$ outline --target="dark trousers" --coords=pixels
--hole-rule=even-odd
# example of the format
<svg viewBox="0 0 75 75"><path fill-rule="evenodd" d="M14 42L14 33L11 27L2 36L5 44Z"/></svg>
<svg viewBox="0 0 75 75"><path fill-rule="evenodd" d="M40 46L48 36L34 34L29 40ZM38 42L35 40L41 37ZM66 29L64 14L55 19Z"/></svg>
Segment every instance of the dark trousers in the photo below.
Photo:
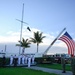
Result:
<svg viewBox="0 0 75 75"><path fill-rule="evenodd" d="M62 69L63 69L62 73L65 73L66 72L65 68L65 64L62 64Z"/></svg>
<svg viewBox="0 0 75 75"><path fill-rule="evenodd" d="M17 65L17 60L18 59L14 58L14 67L18 66Z"/></svg>

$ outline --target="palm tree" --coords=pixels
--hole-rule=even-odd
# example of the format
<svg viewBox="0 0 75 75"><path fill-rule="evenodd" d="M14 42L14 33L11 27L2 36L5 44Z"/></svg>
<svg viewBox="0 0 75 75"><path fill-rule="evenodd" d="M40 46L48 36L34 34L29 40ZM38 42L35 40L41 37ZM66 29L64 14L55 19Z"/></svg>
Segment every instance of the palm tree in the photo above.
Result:
<svg viewBox="0 0 75 75"><path fill-rule="evenodd" d="M24 54L25 48L29 48L30 47L29 44L31 44L28 39L24 40L26 39L22 38L22 41L17 41L21 44L16 44L16 46L20 46L23 47L22 52L22 54Z"/></svg>
<svg viewBox="0 0 75 75"><path fill-rule="evenodd" d="M38 49L40 42L41 44L44 37L45 39L45 36L42 36L42 31L40 34L39 31L35 32L34 33L34 37L29 39L32 39L29 41L37 44L37 52L38 54Z"/></svg>

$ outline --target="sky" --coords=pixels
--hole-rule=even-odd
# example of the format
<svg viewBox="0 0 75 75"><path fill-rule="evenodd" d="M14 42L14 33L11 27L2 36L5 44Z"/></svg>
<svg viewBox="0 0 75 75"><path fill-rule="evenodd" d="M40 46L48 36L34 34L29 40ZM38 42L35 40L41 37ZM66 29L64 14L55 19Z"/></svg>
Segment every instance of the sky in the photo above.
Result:
<svg viewBox="0 0 75 75"><path fill-rule="evenodd" d="M22 18L22 12L23 2L24 4L24 14L23 18L24 17L23 21L27 23L28 23L28 25L24 24L23 23L22 33L22 37L26 39L32 37L33 37L33 32L34 32L38 31L43 32L43 36L45 36L47 37L43 39L43 43L41 45L40 43L39 49L39 53L40 53L44 52L51 43L58 35L63 29L64 28L66 27L66 31L70 34L73 39L75 40L75 7L74 9L75 5L75 0L0 0L0 51L4 50L5 48L5 44L6 46L6 52L9 53L17 53L19 52L19 48L15 46L18 42L20 39L21 24L20 22L15 19L17 19L21 20ZM60 40L57 40L51 48L49 49L48 54L64 53L68 53L67 47L65 43ZM36 53L36 44L34 44L32 43L30 48L25 51L27 53ZM27 26L29 26L31 30L31 31L30 33L27 29L26 30Z"/></svg>

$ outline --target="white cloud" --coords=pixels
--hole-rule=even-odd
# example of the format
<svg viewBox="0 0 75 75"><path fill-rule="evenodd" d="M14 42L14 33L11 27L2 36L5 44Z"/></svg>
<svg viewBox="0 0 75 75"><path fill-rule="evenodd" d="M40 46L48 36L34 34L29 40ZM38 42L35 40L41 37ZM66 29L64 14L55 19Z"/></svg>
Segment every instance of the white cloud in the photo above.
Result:
<svg viewBox="0 0 75 75"><path fill-rule="evenodd" d="M6 33L9 35L13 33L13 32L14 31L10 31Z"/></svg>
<svg viewBox="0 0 75 75"><path fill-rule="evenodd" d="M34 28L30 29L33 31L31 32L35 32L39 31L40 33L41 30Z"/></svg>
<svg viewBox="0 0 75 75"><path fill-rule="evenodd" d="M6 33L8 35L6 36L0 36L0 42L18 42L20 39L20 32L16 32L10 31ZM22 32L22 37L26 39L27 38L33 37L33 32L39 31L42 32L41 30L35 28L31 28L31 32L26 29L26 26L24 26ZM43 36L47 36L43 39L43 43L40 44L42 45L47 45L51 44L51 43L56 37L52 35L45 33L43 33ZM59 41L60 42L53 44L56 46L65 47L67 46L64 46L64 43Z"/></svg>
<svg viewBox="0 0 75 75"><path fill-rule="evenodd" d="M16 42L20 39L16 36L0 36L0 43L3 43L6 42L4 43L8 42L6 43L12 42Z"/></svg>
<svg viewBox="0 0 75 75"><path fill-rule="evenodd" d="M53 45L56 46L66 48L67 48L67 45L62 41L61 40L57 40L57 42Z"/></svg>
<svg viewBox="0 0 75 75"><path fill-rule="evenodd" d="M54 36L49 34L43 33L43 36L47 36L43 39L43 43L40 45L48 45L56 38Z"/></svg>
<svg viewBox="0 0 75 75"><path fill-rule="evenodd" d="M13 48L15 52L17 49L18 51L18 47L15 47L15 44L18 43L19 39L20 41L20 32L16 32L10 31L6 33L8 35L4 36L0 36L0 43L7 43L7 44L9 47L8 50L11 50L10 47L10 45L8 45L8 43L12 43L14 43L14 45L11 52L13 52ZM44 52L52 42L56 37L52 35L46 33L42 33L44 34L42 35L47 37L43 39L43 44L42 42L39 46L39 52ZM48 53L53 53L57 53L58 50L61 54L61 52L66 52L66 53L68 52L64 50L67 50L67 47L65 43L59 40L57 40L54 44L49 50ZM22 37L26 39L27 38L33 37L33 32L39 31L42 32L41 30L33 28L31 28L32 32L30 32L25 28L23 28L22 35ZM30 48L28 48L28 50L26 52L30 51L28 52L34 52L32 53L36 52L36 44L34 48L33 46L35 45L32 44ZM12 46L12 44L11 44L11 48ZM31 50L32 50L33 51L31 51ZM55 52L53 52L53 51L54 51Z"/></svg>
<svg viewBox="0 0 75 75"><path fill-rule="evenodd" d="M67 54L68 53L68 49L63 47L62 48L57 46L52 46L47 53L50 54L57 54L55 53L60 54L66 53Z"/></svg>

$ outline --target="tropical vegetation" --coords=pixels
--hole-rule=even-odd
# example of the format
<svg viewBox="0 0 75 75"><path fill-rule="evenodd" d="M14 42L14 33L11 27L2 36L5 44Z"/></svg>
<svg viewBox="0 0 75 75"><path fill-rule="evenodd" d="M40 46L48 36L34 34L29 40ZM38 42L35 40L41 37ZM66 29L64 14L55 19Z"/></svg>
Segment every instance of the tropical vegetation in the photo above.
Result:
<svg viewBox="0 0 75 75"><path fill-rule="evenodd" d="M32 39L32 37L30 38L31 40L29 41L37 44L37 52L38 54L38 50L39 44L43 42L43 40L42 42L43 38L47 37L42 35L43 33L41 31L41 34L38 30L37 32L34 32L34 35Z"/></svg>
<svg viewBox="0 0 75 75"><path fill-rule="evenodd" d="M22 38L22 41L17 41L20 43L15 45L18 46L20 46L24 49L22 49L22 54L24 54L25 50L25 48L29 48L31 43L30 43L28 39L26 39Z"/></svg>

